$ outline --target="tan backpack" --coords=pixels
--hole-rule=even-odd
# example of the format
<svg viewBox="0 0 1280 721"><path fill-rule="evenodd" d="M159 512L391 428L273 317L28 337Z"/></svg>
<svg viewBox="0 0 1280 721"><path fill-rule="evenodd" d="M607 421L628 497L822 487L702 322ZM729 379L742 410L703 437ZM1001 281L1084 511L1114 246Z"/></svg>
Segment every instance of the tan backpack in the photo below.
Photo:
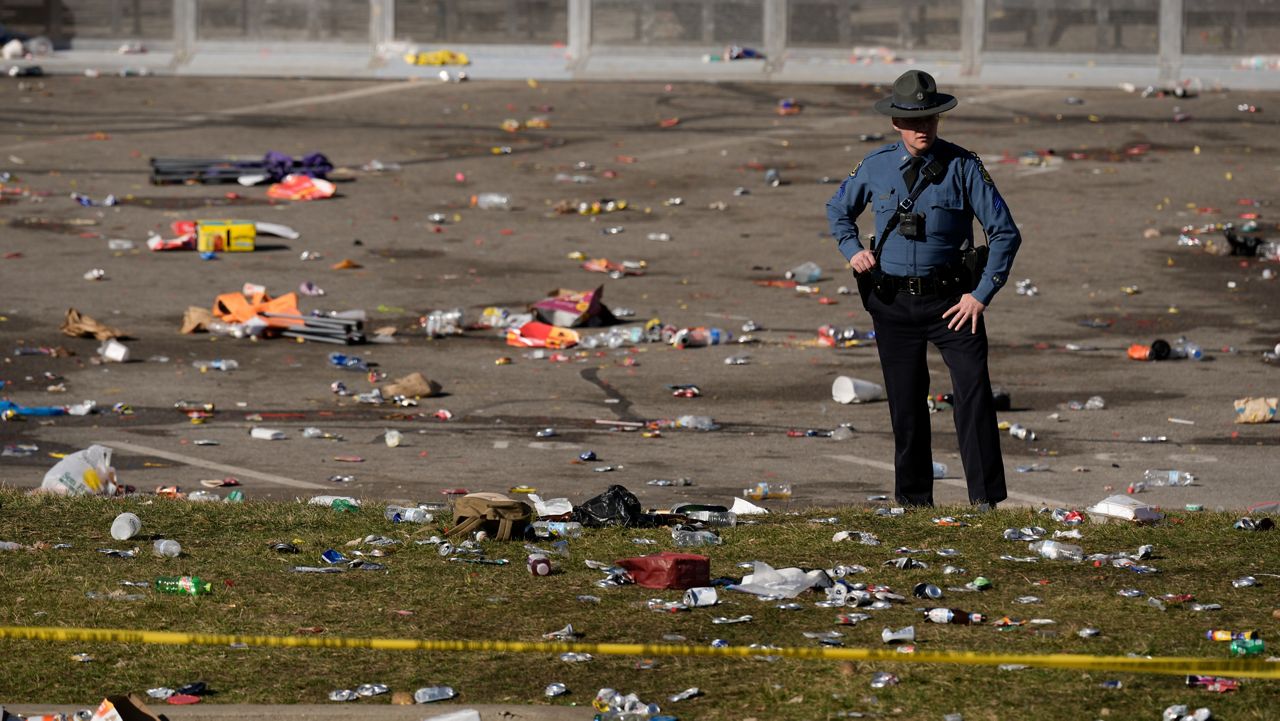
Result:
<svg viewBox="0 0 1280 721"><path fill-rule="evenodd" d="M534 510L529 504L498 493L480 492L466 495L456 501L454 512L454 527L447 532L445 536L459 536L482 530L493 540L504 541L523 538L526 529L534 517Z"/></svg>

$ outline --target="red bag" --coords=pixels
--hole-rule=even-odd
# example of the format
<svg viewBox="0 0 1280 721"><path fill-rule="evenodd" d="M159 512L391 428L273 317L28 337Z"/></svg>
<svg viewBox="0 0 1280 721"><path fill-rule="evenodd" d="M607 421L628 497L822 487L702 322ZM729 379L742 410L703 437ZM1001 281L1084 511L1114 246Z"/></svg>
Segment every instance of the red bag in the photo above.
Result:
<svg viewBox="0 0 1280 721"><path fill-rule="evenodd" d="M694 554L667 552L652 555L618 560L617 564L627 570L637 584L643 587L655 589L685 589L710 585L709 558Z"/></svg>

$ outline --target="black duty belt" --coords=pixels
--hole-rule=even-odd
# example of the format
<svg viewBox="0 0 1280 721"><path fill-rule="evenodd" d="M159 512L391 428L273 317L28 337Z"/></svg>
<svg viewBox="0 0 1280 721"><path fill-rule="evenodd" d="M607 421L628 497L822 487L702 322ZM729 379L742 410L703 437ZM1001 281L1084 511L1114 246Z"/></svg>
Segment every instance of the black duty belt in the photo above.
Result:
<svg viewBox="0 0 1280 721"><path fill-rule="evenodd" d="M961 275L958 271L950 268L940 269L930 276L907 276L881 275L878 279L878 283L891 291L904 293L915 296L947 295L960 292L963 287Z"/></svg>

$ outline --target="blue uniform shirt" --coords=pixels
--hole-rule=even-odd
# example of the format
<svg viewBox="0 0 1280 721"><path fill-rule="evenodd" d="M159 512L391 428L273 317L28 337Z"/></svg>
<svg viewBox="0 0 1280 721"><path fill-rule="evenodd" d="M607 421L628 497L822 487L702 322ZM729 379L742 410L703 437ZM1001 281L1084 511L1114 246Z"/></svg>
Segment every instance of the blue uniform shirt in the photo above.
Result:
<svg viewBox="0 0 1280 721"><path fill-rule="evenodd" d="M976 154L938 138L925 156L926 162L936 159L947 166L941 181L928 185L918 197L913 212L923 214L925 237L917 241L906 238L895 228L886 240L882 238L883 230L909 192L902 174L911 157L902 142L886 145L868 154L839 188L826 207L831 231L847 261L864 248L860 239L857 218L869 204L873 208L876 237L885 243L879 264L883 273L900 276L929 276L935 269L958 262L962 250L973 242L973 217L980 221L990 246L988 263L972 295L986 306L1005 282L1022 239L1009 210Z"/></svg>

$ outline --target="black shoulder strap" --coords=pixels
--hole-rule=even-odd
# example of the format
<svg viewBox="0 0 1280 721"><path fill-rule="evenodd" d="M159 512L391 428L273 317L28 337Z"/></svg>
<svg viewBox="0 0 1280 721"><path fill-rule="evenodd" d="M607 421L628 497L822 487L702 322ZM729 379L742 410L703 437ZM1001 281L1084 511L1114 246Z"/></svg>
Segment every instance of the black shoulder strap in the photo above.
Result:
<svg viewBox="0 0 1280 721"><path fill-rule="evenodd" d="M910 212L914 207L916 201L927 186L939 179L945 174L946 165L935 158L921 169L920 176L908 197L899 203L897 212L893 214L887 223L878 243L873 242L872 250L875 256L877 266L879 265L880 257L887 238L899 222L899 213L904 212Z"/></svg>

